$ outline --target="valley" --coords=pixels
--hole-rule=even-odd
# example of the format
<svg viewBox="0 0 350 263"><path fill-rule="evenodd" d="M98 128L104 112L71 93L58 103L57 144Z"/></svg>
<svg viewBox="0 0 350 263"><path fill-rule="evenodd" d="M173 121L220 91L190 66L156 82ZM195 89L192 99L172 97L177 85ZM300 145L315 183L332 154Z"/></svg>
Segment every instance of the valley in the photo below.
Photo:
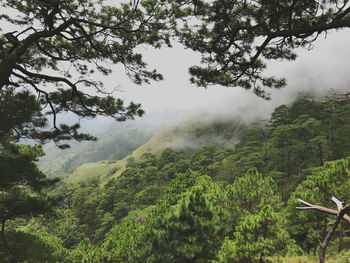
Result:
<svg viewBox="0 0 350 263"><path fill-rule="evenodd" d="M94 147L72 148L62 155L62 167L67 167L68 171L58 177L60 181L50 190L50 194L62 198L55 219L49 217L29 221L9 234L10 245L17 248L23 235L34 242L32 246L44 246L47 252L45 256L51 260L63 262L155 262L170 262L174 259L184 262L194 254L203 259L215 259L219 262L253 262L258 258L285 258L286 262L292 258L316 254L319 240L323 238L326 225L335 218L326 215L316 219L313 211L299 211L295 209L298 204L297 197L312 203L333 207L330 197L335 196L341 200L349 200L349 191L350 143L346 135L350 130L348 119L350 115L350 105L347 100L330 102L317 101L301 98L290 105L282 105L276 108L269 119L246 123L240 120L203 122L177 120L148 134L147 140L142 135L140 140L135 140L136 132L127 132L124 137L107 136L100 141L100 151L88 151ZM125 146L129 151L120 161L114 158L84 163L73 168L71 159L82 154L98 159L105 145L114 144L115 137L115 147L121 144L135 143L133 147ZM340 257L339 249L345 253L342 257L346 258L350 243L350 238L343 234L348 226L344 225L336 233L330 245L330 257ZM266 239L250 239L249 231L265 233ZM43 255L33 255L28 251L28 257L42 259ZM113 156L111 149L107 147L108 156ZM114 134L110 131L103 134ZM46 160L48 166L52 165Z"/></svg>

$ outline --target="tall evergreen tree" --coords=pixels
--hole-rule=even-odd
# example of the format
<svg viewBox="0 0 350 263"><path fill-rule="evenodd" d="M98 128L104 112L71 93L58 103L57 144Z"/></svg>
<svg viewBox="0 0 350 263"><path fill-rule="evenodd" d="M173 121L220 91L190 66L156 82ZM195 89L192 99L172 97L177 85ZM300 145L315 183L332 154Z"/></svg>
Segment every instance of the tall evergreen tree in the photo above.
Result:
<svg viewBox="0 0 350 263"><path fill-rule="evenodd" d="M26 145L18 144L18 141L29 134L36 136L36 130L45 126L46 121L41 112L40 104L35 97L25 90L14 93L14 89L0 90L0 172L0 206L1 234L3 247L2 256L7 257L9 261L18 260L21 256L20 252L10 247L6 238L6 223L10 220L23 217L30 217L47 212L51 212L55 201L47 196L43 191L47 187L53 184L56 180L46 178L45 174L39 170L36 164L38 158L44 155L41 145Z"/></svg>
<svg viewBox="0 0 350 263"><path fill-rule="evenodd" d="M220 262L227 262L238 263L242 262L253 263L257 262L261 263L265 262L266 257L274 255L276 253L285 254L287 250L294 246L294 242L290 238L288 232L282 227L285 223L282 213L276 213L271 206L266 205L257 213L248 215L237 227L237 231L235 232L233 241L228 239L224 241L221 251L219 252L220 256Z"/></svg>
<svg viewBox="0 0 350 263"><path fill-rule="evenodd" d="M190 193L188 197L182 199L177 206L172 209L161 220L161 228L158 233L157 240L154 241L151 258L153 262L208 262L215 259L218 247L221 243L220 238L220 233L222 230L219 218L217 212L213 206L208 201L204 194L196 189Z"/></svg>
<svg viewBox="0 0 350 263"><path fill-rule="evenodd" d="M21 256L21 252L9 247L6 237L6 222L18 218L32 217L43 213L52 212L52 207L55 203L54 199L48 197L42 190L47 187L53 184L55 180L49 179L39 170L35 163L39 157L43 155L42 147L39 145L21 145L12 142L11 136L8 136L5 140L4 136L0 142L0 187L1 191L0 200L0 211L2 246L5 250L0 253L4 257L8 257L10 262L18 260Z"/></svg>
<svg viewBox="0 0 350 263"><path fill-rule="evenodd" d="M215 258L222 241L224 232L219 215L220 209L216 201L218 197L217 187L211 181L208 176L198 177L197 184L183 195L176 205L170 207L164 214L160 215L155 219L157 223L151 231L149 239L152 243L149 259L149 262L209 262Z"/></svg>

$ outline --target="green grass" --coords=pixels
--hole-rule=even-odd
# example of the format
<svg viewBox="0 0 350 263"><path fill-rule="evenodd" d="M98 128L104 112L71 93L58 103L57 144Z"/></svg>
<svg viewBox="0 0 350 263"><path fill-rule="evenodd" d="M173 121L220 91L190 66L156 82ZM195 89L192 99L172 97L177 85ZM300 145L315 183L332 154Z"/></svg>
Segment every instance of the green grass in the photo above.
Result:
<svg viewBox="0 0 350 263"><path fill-rule="evenodd" d="M115 162L112 163L107 161L99 161L101 162L90 163L86 163L82 165L77 168L71 173L68 175L66 175L64 181L69 184L74 184L88 179L94 177L98 177L102 179L103 179L108 176L109 172L110 173L119 167L117 163Z"/></svg>
<svg viewBox="0 0 350 263"><path fill-rule="evenodd" d="M225 124L224 130L229 136L224 138L218 137L216 128L211 126L206 123L197 122L193 124L187 122L183 123L178 123L161 129L157 134L150 138L147 142L136 149L124 158L115 162L103 161L87 163L81 165L69 173L65 174L64 181L69 184L73 184L94 177L100 177L102 185L110 175L114 178L119 177L126 168L128 158L132 157L137 159L143 154L147 152L158 154L166 148L169 147L178 150L183 150L189 154L190 154L199 148L207 145L211 145L225 143L232 147L237 141L238 137L242 130L242 125L240 124L231 123ZM46 169L58 170L71 155L56 156L56 162L51 166L45 166Z"/></svg>
<svg viewBox="0 0 350 263"><path fill-rule="evenodd" d="M179 150L187 152L188 154L192 153L199 148L207 145L226 144L221 147L232 147L238 140L238 138L244 128L242 124L229 123L231 126L226 131L230 131L230 138L224 138L218 137L215 129L206 123L197 122L190 124L186 122L184 123L179 123L163 128L157 134L152 137L144 144L139 147L123 159L116 162L120 169L112 177L118 177L125 169L127 163L127 159L131 157L137 159L143 154L147 152L158 154L168 147L172 148L175 150Z"/></svg>
<svg viewBox="0 0 350 263"><path fill-rule="evenodd" d="M317 257L309 256L292 256L290 257L277 258L273 258L272 257L271 262L276 263L314 263L319 262L319 261Z"/></svg>
<svg viewBox="0 0 350 263"><path fill-rule="evenodd" d="M316 256L312 256L308 255L304 256L295 256L281 257L277 258L275 257L270 259L272 263L317 263L319 262L319 258L318 253ZM349 253L345 251L343 254L333 254L326 256L326 263L350 263L350 257Z"/></svg>

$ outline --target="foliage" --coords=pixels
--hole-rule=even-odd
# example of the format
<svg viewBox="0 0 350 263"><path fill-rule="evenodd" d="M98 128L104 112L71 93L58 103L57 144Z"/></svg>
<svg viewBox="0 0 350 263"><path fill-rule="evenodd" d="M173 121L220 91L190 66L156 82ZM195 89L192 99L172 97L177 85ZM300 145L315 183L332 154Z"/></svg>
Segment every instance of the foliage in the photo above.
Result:
<svg viewBox="0 0 350 263"><path fill-rule="evenodd" d="M225 205L226 211L225 217L228 221L226 223L226 228L232 233L237 225L249 214L254 214L261 210L264 206L269 205L275 209L279 209L281 206L281 199L277 192L277 188L275 183L271 177L263 178L256 169L252 169L247 172L245 176L236 179L232 184L227 186L226 193L226 200Z"/></svg>
<svg viewBox="0 0 350 263"><path fill-rule="evenodd" d="M274 211L271 206L267 205L255 214L250 214L237 226L237 230L234 234L234 239L233 241L226 239L220 252L220 262L264 262L267 257L277 253L280 254L286 253L289 243L294 244L289 238L288 232L283 227L284 221L282 215Z"/></svg>
<svg viewBox="0 0 350 263"><path fill-rule="evenodd" d="M230 150L215 146L205 146L192 154L181 152L168 148L157 154L148 153L129 158L125 170L121 171L119 176L99 176L108 173L110 169L90 169L84 180L65 180L54 190L58 194L64 194L64 199L54 219L42 215L36 224L9 220L7 234L10 246L17 250L25 246L18 237L24 236L33 240L33 246L46 247L48 253L40 255L22 251L22 256L41 262L56 262L140 262L255 262L273 260L280 256L301 254L299 245L304 253L314 253L326 230L330 217L312 213L296 211L297 197L313 203L332 207L331 196L335 196L344 201L348 200L349 158L328 162L341 154L348 155L348 148L340 146L340 141L348 139L332 135L339 129L346 128L347 122L339 122L349 114L348 101L323 103L301 99L291 105L277 108L269 122L254 123L242 133L240 141ZM343 247L348 249L348 239L344 237ZM337 245L334 240L330 250L335 250ZM85 169L77 168L82 174Z"/></svg>
<svg viewBox="0 0 350 263"><path fill-rule="evenodd" d="M27 106L28 96L22 97L23 91L30 95L38 95L42 123L31 122L30 133L19 131L21 136L43 140L54 140L62 149L69 146L59 142L67 139L84 140L94 140L92 136L79 133L79 124L59 124L57 117L66 112L71 112L82 118L93 118L99 115L112 117L118 120L123 120L143 115L143 111L138 104L132 102L125 106L123 100L114 98L108 91L104 90L97 74L109 75L112 71L109 64L119 64L125 68L127 74L134 83L140 84L154 80L161 80L163 76L155 70L149 70L138 49L142 45L158 48L171 45L171 40L179 41L186 47L202 54L202 65L190 67L191 81L200 86L219 84L225 86L238 86L248 89L252 88L255 94L267 98L264 87L282 88L285 84L285 80L264 76L263 72L266 66L266 60L293 60L297 57L294 51L297 47L309 48L321 33L334 29L349 27L348 16L349 3L345 1L297 1L293 2L267 1L246 1L218 0L212 1L148 0L113 3L106 0L100 0L95 2L71 0L29 0L20 2L13 0L1 1L2 12L0 18L12 32L0 28L0 92L11 96L7 103L11 108L17 108L16 100ZM52 122L53 130L43 124L49 115L53 115Z"/></svg>
<svg viewBox="0 0 350 263"><path fill-rule="evenodd" d="M333 195L340 200L349 200L350 196L348 190L350 186L350 179L349 168L350 162L349 158L339 160L325 163L322 167L315 168L310 171L310 175L303 182L299 184L289 200L289 210L291 210L290 221L290 230L295 239L308 251L317 246L324 235L329 221L329 217L321 214L316 217L314 213L306 212L300 212L296 214L292 211L294 207L299 206L296 197L314 204L319 204L323 206L331 208L334 207L334 203L330 200Z"/></svg>
<svg viewBox="0 0 350 263"><path fill-rule="evenodd" d="M318 226L309 221L315 231L301 233L306 225L299 220L303 215L290 219L297 194L327 205L327 196L333 194L344 200L348 199L348 158L332 163L325 162L349 156L349 101L323 103L300 100L289 107L281 105L271 116L270 124L252 127L245 132L233 151L210 146L198 150L191 158L167 148L158 156L147 152L136 160L130 159L121 176L102 183L95 177L76 185L61 185L67 191L58 212L59 220L47 219L32 225L18 219L38 216L53 211L54 200L43 191L56 180L48 180L35 163L43 153L40 145L18 145L19 139L33 139L45 142L52 140L61 148L67 148L66 140L95 140L91 135L79 132L79 124L60 124L58 118L69 111L79 118L112 117L120 121L144 115L141 106L132 102L128 105L104 89L98 74L108 75L112 72L108 64L118 64L124 67L128 76L136 85L163 79L156 70L149 70L138 50L141 45L156 48L169 45L172 39L180 40L186 47L202 53L202 65L190 67L191 81L200 86L215 84L252 88L256 95L267 98L265 87L282 88L286 80L263 75L267 60L294 60L296 47L309 47L322 32L349 26L349 1L245 1L215 0L211 1L145 0L114 4L106 0L91 1L85 0L29 0L25 1L5 0L0 3L1 8L0 19L16 31L10 32L0 29L0 161L1 178L0 218L2 226L1 257L8 261L47 262L104 262L108 261L151 262L209 262L217 259L249 262L262 261L293 243L284 229L285 222L283 212L289 211L289 230L298 243L305 245L306 252L313 248L320 235L317 231L326 229L327 219L321 219ZM294 191L285 211L281 209L281 202L287 200ZM5 229L6 222L11 229Z"/></svg>
<svg viewBox="0 0 350 263"><path fill-rule="evenodd" d="M329 30L349 27L348 15L349 7L348 1L262 1L248 1L216 0L212 1L198 0L194 1L176 1L182 11L186 14L183 18L183 23L177 28L177 34L180 40L185 46L202 54L202 65L190 67L190 72L192 76L191 81L199 86L205 86L215 84L219 84L223 86L234 87L238 86L247 89L253 88L254 93L263 97L267 97L264 87L282 88L285 84L285 80L270 76L265 76L264 72L267 60L292 60L296 59L295 49L299 47L310 48L320 34Z"/></svg>
<svg viewBox="0 0 350 263"><path fill-rule="evenodd" d="M215 186L211 186L212 182L209 178L205 178L199 177L196 184L174 205L169 207L166 213L155 218L156 222L153 227L150 239L152 243L150 254L149 262L207 262L216 258L216 252L221 243L223 231L219 215L219 207L213 202L216 196L212 196L215 192Z"/></svg>
<svg viewBox="0 0 350 263"><path fill-rule="evenodd" d="M38 168L36 164L38 158L44 155L41 145L26 145L17 143L20 138L29 134L35 134L35 128L45 126L45 119L40 112L40 107L34 96L30 95L27 91L20 91L15 94L12 88L7 90L0 90L0 118L1 122L0 135L0 187L1 191L0 204L1 238L1 243L0 256L6 258L10 261L18 260L28 256L29 258L38 256L30 253L30 250L25 250L16 244L9 243L6 236L8 231L6 224L19 218L27 218L39 215L45 213L53 213L53 208L57 202L56 198L49 197L43 190L53 184L58 180L48 179ZM40 241L36 242L34 236L23 235L23 237L30 239L39 246L46 246ZM22 234L13 231L15 238ZM17 111L18 105L21 105L21 109Z"/></svg>
<svg viewBox="0 0 350 263"><path fill-rule="evenodd" d="M79 125L58 124L57 117L63 112L71 112L82 118L93 118L99 115L113 117L118 120L123 120L144 114L139 104L131 103L125 106L121 99L116 99L104 89L101 81L96 80L96 72L106 75L111 73L108 63L120 64L125 67L127 74L134 83L139 84L153 80L159 80L163 77L154 70L147 70L147 64L142 60L142 56L137 50L138 46L147 45L157 48L163 45L170 45L168 28L170 23L164 8L164 3L152 0L141 1L137 7L126 3L121 3L116 6L102 0L97 2L69 0L70 1L55 0L49 1L33 0L21 2L11 0L1 1L1 8L16 14L15 18L1 11L0 18L10 24L16 31L11 32L0 30L0 44L1 48L0 57L0 89L2 93L12 89L11 99L6 103L13 107L18 108L12 98L20 99L21 104L26 102L28 98L17 96L23 90L29 94L34 94L38 96L42 119L46 120L46 116L53 115L52 122L53 130L42 125L38 126L34 122L32 133L19 133L23 136L55 141L60 147L65 148L67 144L59 144L60 140L74 139L79 140L92 140L91 136L78 133ZM44 110L47 105L50 110Z"/></svg>
<svg viewBox="0 0 350 263"><path fill-rule="evenodd" d="M64 262L68 255L68 251L62 247L62 242L60 239L41 230L30 233L21 229L16 231L12 230L7 233L7 237L9 244L14 251L18 251L21 258L26 260L24 262L32 263L39 262ZM6 255L2 255L3 261L0 260L0 262L7 262L11 262L12 259Z"/></svg>
<svg viewBox="0 0 350 263"><path fill-rule="evenodd" d="M13 143L13 138L9 132L8 135L1 138L0 143L0 159L1 181L0 186L1 190L0 205L0 218L2 229L1 233L2 241L2 248L0 251L1 256L10 256L11 260L15 258L23 256L20 252L12 249L6 241L5 230L5 225L9 220L13 220L19 218L26 218L44 213L48 213L53 212L52 208L55 204L56 200L50 197L43 191L45 187L52 185L57 180L47 179L45 176L37 167L35 163L39 157L43 155L42 147L39 145L22 145Z"/></svg>
<svg viewBox="0 0 350 263"><path fill-rule="evenodd" d="M135 240L140 234L142 230L143 232L143 227L140 222L138 222L135 220L126 218L119 224L114 227L107 233L103 243L101 246L101 250L99 253L99 257L101 262L132 262L134 257L138 253L135 250L137 240Z"/></svg>

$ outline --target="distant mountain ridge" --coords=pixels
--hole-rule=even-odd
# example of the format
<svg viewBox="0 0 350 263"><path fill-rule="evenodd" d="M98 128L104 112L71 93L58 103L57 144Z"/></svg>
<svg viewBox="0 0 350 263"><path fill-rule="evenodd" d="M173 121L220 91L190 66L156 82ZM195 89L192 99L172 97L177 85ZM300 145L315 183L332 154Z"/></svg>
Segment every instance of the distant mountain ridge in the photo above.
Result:
<svg viewBox="0 0 350 263"><path fill-rule="evenodd" d="M65 183L76 183L80 181L86 180L92 177L98 177L100 181L104 181L108 178L113 177L117 177L124 171L129 158L133 158L137 159L145 153L149 152L155 154L162 152L166 148L172 148L176 150L185 152L186 155L190 155L200 148L209 145L216 145L225 148L232 148L238 141L239 136L247 126L242 120L218 120L209 122L198 120L184 121L180 119L161 129L147 140L148 141L138 147L120 160L106 160L95 162L86 162L75 168L70 170L63 178Z"/></svg>
<svg viewBox="0 0 350 263"><path fill-rule="evenodd" d="M95 121L90 121L87 131L99 139L94 142L70 142L71 148L64 150L60 150L52 143L45 145L44 148L46 155L40 159L39 166L49 177L57 176L65 173L72 169L76 168L85 163L105 161L116 161L122 159L134 150L146 142L161 128L168 124L180 114L177 110L168 109L161 112L157 111L150 113L139 119L135 120L131 120L124 122L116 122L112 120L97 121L98 127L93 128L91 125Z"/></svg>

